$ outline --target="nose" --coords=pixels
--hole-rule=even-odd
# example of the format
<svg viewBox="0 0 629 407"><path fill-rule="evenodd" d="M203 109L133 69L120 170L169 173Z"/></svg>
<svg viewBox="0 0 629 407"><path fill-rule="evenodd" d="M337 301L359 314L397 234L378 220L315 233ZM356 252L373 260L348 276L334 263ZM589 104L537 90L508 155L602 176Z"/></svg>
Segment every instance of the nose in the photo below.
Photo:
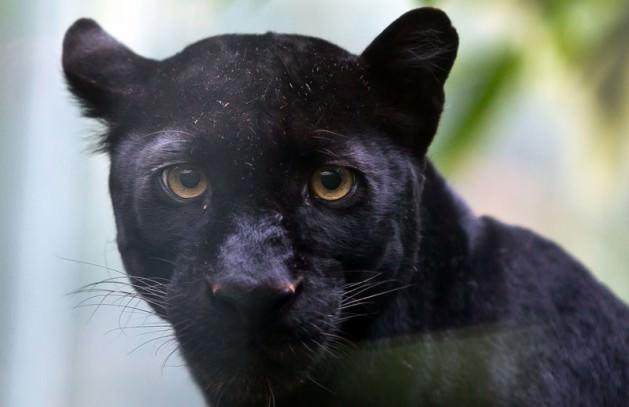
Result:
<svg viewBox="0 0 629 407"><path fill-rule="evenodd" d="M236 312L245 318L253 322L265 320L277 313L294 301L300 290L301 284L301 279L291 282L287 281L251 287L250 285L234 282L216 282L210 284L211 293L214 303L219 307L227 311Z"/></svg>

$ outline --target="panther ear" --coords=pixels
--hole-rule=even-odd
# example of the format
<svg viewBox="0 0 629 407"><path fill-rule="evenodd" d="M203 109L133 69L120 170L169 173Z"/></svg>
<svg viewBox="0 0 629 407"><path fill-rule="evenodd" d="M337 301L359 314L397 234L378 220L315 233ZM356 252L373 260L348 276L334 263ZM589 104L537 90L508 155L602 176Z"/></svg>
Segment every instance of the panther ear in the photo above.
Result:
<svg viewBox="0 0 629 407"><path fill-rule="evenodd" d="M366 67L369 81L378 98L378 113L392 133L416 153L424 155L436 131L444 102L443 86L453 65L458 47L458 36L448 17L443 11L432 8L419 8L406 13L390 25L367 47L360 57Z"/></svg>
<svg viewBox="0 0 629 407"><path fill-rule="evenodd" d="M140 56L136 54L108 34L94 21L90 19L79 19L67 30L63 43L63 51L62 64L66 80L71 91L81 101L86 116L104 119L111 122L116 112L127 103L129 97L141 91L141 82L154 68L157 62Z"/></svg>

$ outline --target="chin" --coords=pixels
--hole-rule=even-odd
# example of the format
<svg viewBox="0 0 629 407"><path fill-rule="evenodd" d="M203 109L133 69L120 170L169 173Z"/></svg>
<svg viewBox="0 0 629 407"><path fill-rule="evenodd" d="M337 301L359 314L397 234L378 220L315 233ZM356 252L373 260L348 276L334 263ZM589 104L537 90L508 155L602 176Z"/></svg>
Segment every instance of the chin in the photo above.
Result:
<svg viewBox="0 0 629 407"><path fill-rule="evenodd" d="M210 352L201 357L198 352L189 354L184 350L185 358L197 382L203 390L204 396L211 405L249 405L253 403L263 403L270 402L276 397L289 392L306 381L309 375L322 360L326 347L325 343L317 346L310 344L288 343L280 346L268 347L241 347L237 349L226 349L222 352Z"/></svg>

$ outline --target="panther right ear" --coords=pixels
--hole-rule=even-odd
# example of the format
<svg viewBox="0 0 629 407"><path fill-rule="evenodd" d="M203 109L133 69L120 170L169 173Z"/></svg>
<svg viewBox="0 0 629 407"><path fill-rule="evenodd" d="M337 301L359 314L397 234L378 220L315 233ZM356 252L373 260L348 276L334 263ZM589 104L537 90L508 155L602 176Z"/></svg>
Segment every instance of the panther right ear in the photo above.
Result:
<svg viewBox="0 0 629 407"><path fill-rule="evenodd" d="M112 121L116 113L128 102L129 98L140 92L142 82L155 68L157 61L144 58L136 54L108 34L94 21L90 19L79 19L67 30L63 43L63 53L62 62L64 74L70 90L81 102L86 116Z"/></svg>
<svg viewBox="0 0 629 407"><path fill-rule="evenodd" d="M447 15L441 10L426 7L409 11L387 27L364 51L360 57L367 69L369 81L380 102L380 116L386 119L391 127L396 127L393 132L401 143L420 155L425 153L436 131L444 101L443 87L456 57L458 45L458 36Z"/></svg>

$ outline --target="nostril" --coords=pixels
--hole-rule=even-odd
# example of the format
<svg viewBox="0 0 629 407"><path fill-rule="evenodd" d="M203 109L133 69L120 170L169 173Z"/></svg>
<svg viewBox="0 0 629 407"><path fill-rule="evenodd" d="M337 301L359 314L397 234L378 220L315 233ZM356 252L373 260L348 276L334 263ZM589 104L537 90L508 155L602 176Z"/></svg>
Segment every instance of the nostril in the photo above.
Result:
<svg viewBox="0 0 629 407"><path fill-rule="evenodd" d="M210 287L213 299L216 305L235 311L239 311L244 308L247 302L246 294L247 295L245 290L238 289L238 287L226 286L214 283L216 284L210 284Z"/></svg>
<svg viewBox="0 0 629 407"><path fill-rule="evenodd" d="M299 276L299 278L292 282L286 282L280 285L276 289L276 297L274 301L273 308L277 310L287 305L293 301L297 296L301 290L302 282L303 278Z"/></svg>
<svg viewBox="0 0 629 407"><path fill-rule="evenodd" d="M278 310L288 304L294 299L296 292L295 288L292 284L281 288L276 291L275 296L272 301L273 302L272 307L274 310Z"/></svg>

